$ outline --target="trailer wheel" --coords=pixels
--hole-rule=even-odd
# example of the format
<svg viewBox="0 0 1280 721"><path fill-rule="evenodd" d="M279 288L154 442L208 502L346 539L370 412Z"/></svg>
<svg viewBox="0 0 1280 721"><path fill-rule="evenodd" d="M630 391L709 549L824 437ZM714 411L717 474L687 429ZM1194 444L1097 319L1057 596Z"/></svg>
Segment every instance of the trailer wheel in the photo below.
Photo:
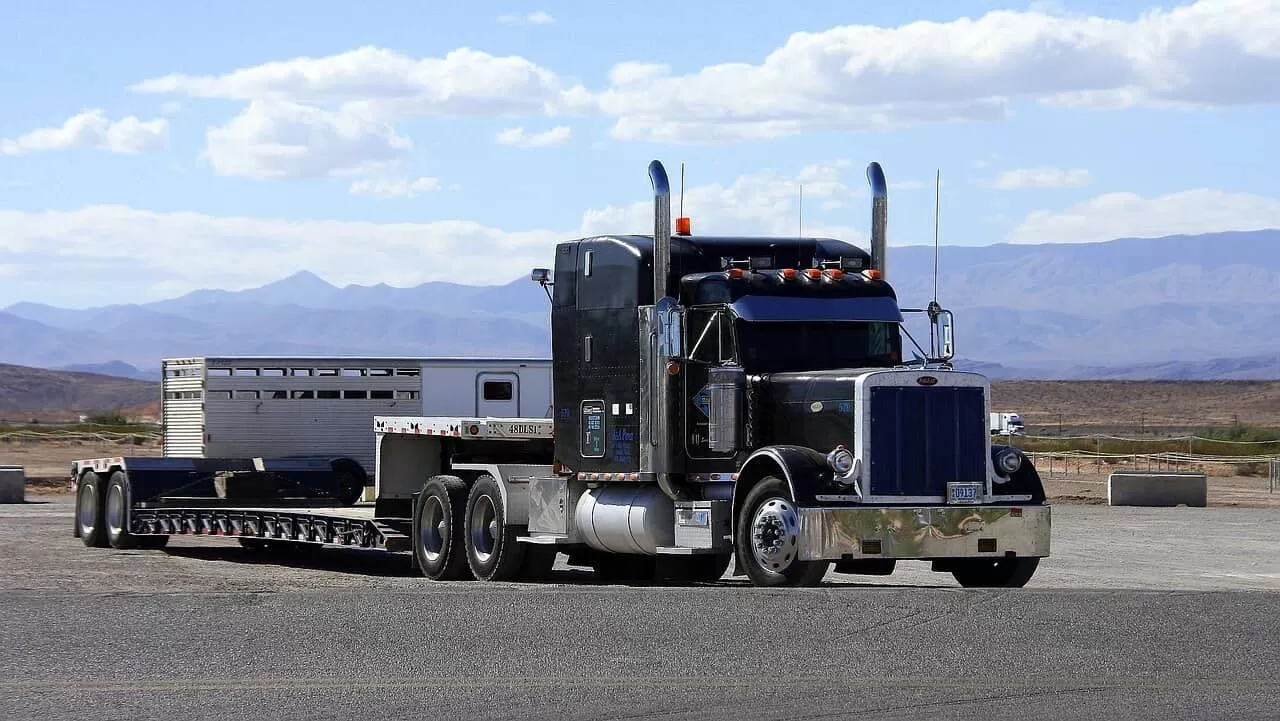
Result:
<svg viewBox="0 0 1280 721"><path fill-rule="evenodd" d="M1004 557L995 559L979 559L956 562L952 569L952 575L962 587L994 587L1017 588L1024 587L1037 570L1040 558L1036 557Z"/></svg>
<svg viewBox="0 0 1280 721"><path fill-rule="evenodd" d="M367 481L367 476L362 468L356 463L348 459L338 459L331 464L332 470L337 478L337 501L344 506L353 505L362 499Z"/></svg>
<svg viewBox="0 0 1280 721"><path fill-rule="evenodd" d="M417 531L414 543L414 551L418 565L424 575L434 580L462 580L469 575L467 560L464 520L468 489L464 481L455 476L439 475L427 481L420 496L415 526Z"/></svg>
<svg viewBox="0 0 1280 721"><path fill-rule="evenodd" d="M116 470L109 478L105 496L103 518L107 542L112 548L121 549L139 548L150 549L163 548L168 542L169 536L134 535L130 530L129 525L130 521L129 510L131 506L131 491L127 476L123 471Z"/></svg>
<svg viewBox="0 0 1280 721"><path fill-rule="evenodd" d="M104 506L100 478L94 471L87 471L81 476L77 485L76 514L80 538L86 547L105 547L107 543L103 527Z"/></svg>
<svg viewBox="0 0 1280 721"><path fill-rule="evenodd" d="M492 475L484 474L479 477L470 489L466 509L466 554L469 565L476 579L487 581L510 581L520 578L526 554L526 546L517 541L517 529L506 522L505 511L498 482Z"/></svg>
<svg viewBox="0 0 1280 721"><path fill-rule="evenodd" d="M830 568L830 561L802 561L798 559L798 519L788 486L784 480L774 476L766 476L748 492L737 519L734 536L735 550L743 568L755 586L817 586Z"/></svg>

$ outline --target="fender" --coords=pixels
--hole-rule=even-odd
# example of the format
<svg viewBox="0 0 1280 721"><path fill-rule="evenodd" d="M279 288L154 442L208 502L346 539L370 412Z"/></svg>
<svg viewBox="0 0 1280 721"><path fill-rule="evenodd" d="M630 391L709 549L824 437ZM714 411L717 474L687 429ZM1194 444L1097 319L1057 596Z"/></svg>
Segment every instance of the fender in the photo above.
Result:
<svg viewBox="0 0 1280 721"><path fill-rule="evenodd" d="M1016 447L1002 444L993 444L991 446L991 457L992 467L995 468L995 460L998 454L1006 449L1016 450L1022 457L1022 463L1018 470L1006 482L993 484L993 490L998 495L1031 495L1031 503L1042 504L1047 500L1042 480L1031 458Z"/></svg>
<svg viewBox="0 0 1280 721"><path fill-rule="evenodd" d="M833 474L826 461L826 455L807 447L792 445L777 445L760 448L750 455L739 470L734 486L731 518L735 525L737 516L743 501L754 485L767 476L774 475L783 478L790 489L793 501L799 506L816 505L816 496L825 484L831 482Z"/></svg>

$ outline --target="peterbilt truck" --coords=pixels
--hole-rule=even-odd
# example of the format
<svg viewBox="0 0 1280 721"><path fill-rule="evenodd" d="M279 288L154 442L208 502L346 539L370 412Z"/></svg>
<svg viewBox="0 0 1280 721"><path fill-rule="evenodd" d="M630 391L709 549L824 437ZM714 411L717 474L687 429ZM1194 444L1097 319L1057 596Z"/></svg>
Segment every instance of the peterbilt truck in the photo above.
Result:
<svg viewBox="0 0 1280 721"><path fill-rule="evenodd" d="M649 164L654 212L652 235L600 235L558 243L552 267L532 271L551 302L552 402L548 417L377 416L374 504L333 509L308 491L304 469L282 466L274 473L252 458L192 472L179 493L172 482L130 484L129 459L92 459L72 469L96 483L108 473L126 502L107 522L108 543L130 545L181 534L233 535L249 548L328 544L370 546L409 553L412 565L432 580L526 581L545 577L559 554L608 580L713 582L731 570L759 586L812 586L829 572L886 575L901 561L923 561L966 586L1023 586L1050 551L1051 511L1032 460L989 436L990 383L980 374L955 370L952 314L933 301L921 309L903 309L886 277L887 185L879 163L866 169L872 193L870 251L831 238L698 236L683 216L672 233L669 182L661 162ZM906 330L905 314L919 312L930 321L927 352ZM236 500L226 491L238 479Z"/></svg>

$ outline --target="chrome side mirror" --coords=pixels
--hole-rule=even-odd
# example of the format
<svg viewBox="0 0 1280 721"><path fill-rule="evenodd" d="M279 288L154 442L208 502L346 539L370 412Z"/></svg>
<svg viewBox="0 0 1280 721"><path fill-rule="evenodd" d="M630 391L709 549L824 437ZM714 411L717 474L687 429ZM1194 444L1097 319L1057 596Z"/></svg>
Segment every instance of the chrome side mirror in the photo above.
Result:
<svg viewBox="0 0 1280 721"><path fill-rule="evenodd" d="M951 311L936 307L930 307L930 314L932 329L932 344L935 355L934 361L946 362L952 360L954 356L954 342L953 315Z"/></svg>

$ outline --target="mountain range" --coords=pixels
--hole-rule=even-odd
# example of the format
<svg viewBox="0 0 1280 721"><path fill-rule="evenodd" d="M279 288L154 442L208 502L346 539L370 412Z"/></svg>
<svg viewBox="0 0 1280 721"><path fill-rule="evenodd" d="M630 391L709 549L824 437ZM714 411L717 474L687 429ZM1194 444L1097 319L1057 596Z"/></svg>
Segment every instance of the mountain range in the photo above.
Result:
<svg viewBox="0 0 1280 721"><path fill-rule="evenodd" d="M1269 332L1280 325L1280 229L1155 238L1128 238L1099 243L944 246L938 249L937 300L954 311L958 367L980 370L995 378L1121 379L1172 378L1280 378L1280 336ZM549 355L549 303L543 290L524 276L504 285L476 286L436 281L404 289L387 285L337 287L306 271L261 287L242 291L202 290L151 303L67 309L28 301L0 310L0 362L155 380L160 358L207 355L464 355L543 356ZM934 247L891 247L885 272L904 306L924 306L933 295Z"/></svg>

